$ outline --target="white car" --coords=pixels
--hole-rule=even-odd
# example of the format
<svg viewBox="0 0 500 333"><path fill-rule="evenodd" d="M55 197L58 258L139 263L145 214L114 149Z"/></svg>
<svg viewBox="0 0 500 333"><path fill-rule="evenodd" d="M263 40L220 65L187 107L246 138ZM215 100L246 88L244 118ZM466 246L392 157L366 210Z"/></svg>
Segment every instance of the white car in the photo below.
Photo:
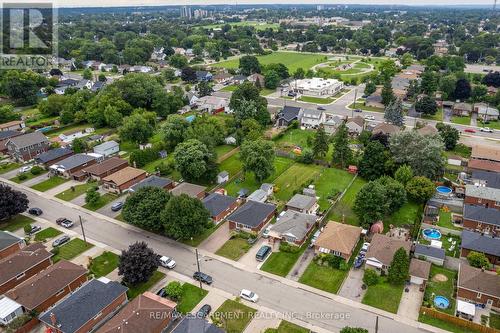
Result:
<svg viewBox="0 0 500 333"><path fill-rule="evenodd" d="M494 133L493 132L493 130L488 127L483 127L479 130L482 132Z"/></svg>
<svg viewBox="0 0 500 333"><path fill-rule="evenodd" d="M250 290L242 289L240 293L240 298L256 303L259 299L259 296Z"/></svg>
<svg viewBox="0 0 500 333"><path fill-rule="evenodd" d="M271 229L270 225L269 227L265 228L265 229L262 235L263 238L267 238L269 237L269 233Z"/></svg>
<svg viewBox="0 0 500 333"><path fill-rule="evenodd" d="M29 171L31 170L33 166L31 165L27 165L22 167L21 167L19 171L20 173L24 173Z"/></svg>
<svg viewBox="0 0 500 333"><path fill-rule="evenodd" d="M365 242L365 244L364 242L360 251L363 252L367 252L368 248L370 244L370 243Z"/></svg>
<svg viewBox="0 0 500 333"><path fill-rule="evenodd" d="M372 115L366 115L364 118L364 119L369 120L375 120L375 117Z"/></svg>
<svg viewBox="0 0 500 333"><path fill-rule="evenodd" d="M172 269L176 266L176 262L171 258L166 256L162 256L160 259L160 262L161 266L166 267L164 268Z"/></svg>

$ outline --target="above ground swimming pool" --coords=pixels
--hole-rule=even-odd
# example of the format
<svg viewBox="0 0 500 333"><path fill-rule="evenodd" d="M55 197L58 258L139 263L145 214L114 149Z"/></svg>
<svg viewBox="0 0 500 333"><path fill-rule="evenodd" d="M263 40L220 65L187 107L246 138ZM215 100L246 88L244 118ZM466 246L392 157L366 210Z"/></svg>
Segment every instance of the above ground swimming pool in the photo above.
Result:
<svg viewBox="0 0 500 333"><path fill-rule="evenodd" d="M427 228L422 231L424 238L428 240L437 240L441 239L441 233L438 229L432 228Z"/></svg>
<svg viewBox="0 0 500 333"><path fill-rule="evenodd" d="M438 308L442 309L446 309L449 307L450 303L448 299L446 297L442 296L435 296L434 299L434 305Z"/></svg>
<svg viewBox="0 0 500 333"><path fill-rule="evenodd" d="M448 187L444 186L440 186L436 187L437 194L444 196L448 196L452 193L452 189Z"/></svg>

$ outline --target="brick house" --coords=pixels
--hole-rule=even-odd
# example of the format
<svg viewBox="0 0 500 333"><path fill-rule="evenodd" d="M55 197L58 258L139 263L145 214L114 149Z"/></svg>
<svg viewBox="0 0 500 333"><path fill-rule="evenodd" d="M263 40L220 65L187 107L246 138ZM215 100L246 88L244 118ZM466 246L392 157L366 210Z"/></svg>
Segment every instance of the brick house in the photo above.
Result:
<svg viewBox="0 0 500 333"><path fill-rule="evenodd" d="M290 243L295 245L300 246L305 242L312 231L313 231L316 224L317 217L316 215L306 214L291 210L286 210L284 214L279 216L276 222L269 227L269 238Z"/></svg>
<svg viewBox="0 0 500 333"><path fill-rule="evenodd" d="M464 264L459 265L459 271L457 283L457 299L463 300L471 303L485 305L487 308L490 307L494 309L500 309L500 276L493 272L487 272L477 268Z"/></svg>
<svg viewBox="0 0 500 333"><path fill-rule="evenodd" d="M387 271L393 259L394 255L399 248L402 248L409 254L411 247L411 242L406 241L398 239L381 234L374 234L366 254L366 261L365 268L370 268L374 269L378 271Z"/></svg>
<svg viewBox="0 0 500 333"><path fill-rule="evenodd" d="M471 159L478 160L483 160L500 162L500 147L479 145L476 145L472 147L471 155Z"/></svg>
<svg viewBox="0 0 500 333"><path fill-rule="evenodd" d="M462 237L460 257L466 258L471 251L482 253L487 257L491 264L497 265L500 264L500 238L498 238L467 230L462 230Z"/></svg>
<svg viewBox="0 0 500 333"><path fill-rule="evenodd" d="M97 157L94 155L81 153L70 156L50 166L49 169L51 174L59 176L70 179L82 180L86 178L85 174L82 170L97 163Z"/></svg>
<svg viewBox="0 0 500 333"><path fill-rule="evenodd" d="M467 204L465 203L463 213L463 227L467 229L488 234L500 235L500 213L498 209L494 208L489 208L482 206Z"/></svg>
<svg viewBox="0 0 500 333"><path fill-rule="evenodd" d="M24 312L27 313L34 311L41 313L78 288L87 281L87 269L83 267L65 260L62 260L40 272L8 292L4 295L23 306Z"/></svg>
<svg viewBox="0 0 500 333"><path fill-rule="evenodd" d="M171 179L153 175L151 176L146 178L129 188L129 192L135 192L139 190L140 188L145 187L154 187L161 188L165 190L169 190L173 188L174 188L174 183Z"/></svg>
<svg viewBox="0 0 500 333"><path fill-rule="evenodd" d="M21 250L10 256L5 258L0 261L0 295L12 289L41 271L48 267L52 264L51 258L53 254L47 251L42 243L35 243L25 247Z"/></svg>
<svg viewBox="0 0 500 333"><path fill-rule="evenodd" d="M248 201L240 207L234 212L227 217L229 223L229 227L231 230L238 229L236 230L250 231L258 233L272 220L276 212L276 206L273 204L263 203L255 201Z"/></svg>
<svg viewBox="0 0 500 333"><path fill-rule="evenodd" d="M112 174L102 178L103 185L103 189L109 192L119 194L146 178L147 174L146 171L128 166Z"/></svg>
<svg viewBox="0 0 500 333"><path fill-rule="evenodd" d="M47 168L54 164L67 158L72 155L73 155L73 151L71 149L67 148L56 148L49 150L39 155L35 158L35 162L39 165L45 167L43 168Z"/></svg>
<svg viewBox="0 0 500 333"><path fill-rule="evenodd" d="M82 171L89 177L94 180L101 181L103 178L123 169L128 166L128 162L126 160L116 157L112 157L107 159L100 163L94 164L90 166L83 168Z"/></svg>
<svg viewBox="0 0 500 333"><path fill-rule="evenodd" d="M1 260L21 250L25 243L23 239L9 232L4 231L0 231L0 260Z"/></svg>
<svg viewBox="0 0 500 333"><path fill-rule="evenodd" d="M105 278L94 279L89 281L70 295L39 316L40 321L49 329L54 333L85 333L93 330L111 317L128 301L126 292L128 288L117 282L109 280Z"/></svg>
<svg viewBox="0 0 500 333"><path fill-rule="evenodd" d="M0 125L0 132L7 131L20 131L24 129L25 128L25 124L24 121L19 120L16 120L1 124Z"/></svg>
<svg viewBox="0 0 500 333"><path fill-rule="evenodd" d="M7 148L9 155L14 159L21 162L28 161L49 150L50 143L48 139L40 132L33 132L31 133L22 135L11 138L5 144Z"/></svg>
<svg viewBox="0 0 500 333"><path fill-rule="evenodd" d="M202 200L204 207L209 211L212 219L216 225L230 214L238 208L239 202L236 198L218 193L212 193Z"/></svg>
<svg viewBox="0 0 500 333"><path fill-rule="evenodd" d="M7 131L0 131L0 153L5 154L6 154L8 150L6 146L6 142L10 139L19 136L23 134L22 132L10 130L5 130Z"/></svg>
<svg viewBox="0 0 500 333"><path fill-rule="evenodd" d="M353 253L355 247L361 236L362 228L332 221L330 221L325 226L314 245L316 253L328 253L342 258L348 261Z"/></svg>
<svg viewBox="0 0 500 333"><path fill-rule="evenodd" d="M185 194L193 198L203 199L205 197L206 191L205 193L206 187L200 185L192 184L187 182L183 182L178 185L172 189L170 191L171 194L175 196L180 196L181 194Z"/></svg>
<svg viewBox="0 0 500 333"><path fill-rule="evenodd" d="M464 204L480 205L489 208L495 208L500 211L500 189L489 187L480 186L472 185L466 185L465 191L465 195Z"/></svg>

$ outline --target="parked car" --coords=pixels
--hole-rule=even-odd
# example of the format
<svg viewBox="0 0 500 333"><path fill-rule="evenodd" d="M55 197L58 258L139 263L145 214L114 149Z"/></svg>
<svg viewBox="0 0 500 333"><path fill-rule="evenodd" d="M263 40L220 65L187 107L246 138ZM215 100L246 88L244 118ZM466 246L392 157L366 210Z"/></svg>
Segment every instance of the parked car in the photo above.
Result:
<svg viewBox="0 0 500 333"><path fill-rule="evenodd" d="M365 242L365 244L364 242L360 251L363 252L367 252L368 248L370 244L371 243Z"/></svg>
<svg viewBox="0 0 500 333"><path fill-rule="evenodd" d="M24 173L29 171L34 167L31 165L26 165L22 167L21 167L19 171L20 173Z"/></svg>
<svg viewBox="0 0 500 333"><path fill-rule="evenodd" d="M468 128L464 130L464 132L471 133L475 133L475 130L474 129L470 129Z"/></svg>
<svg viewBox="0 0 500 333"><path fill-rule="evenodd" d="M290 91L289 93L288 91L288 96L291 97L296 97L297 95L297 93Z"/></svg>
<svg viewBox="0 0 500 333"><path fill-rule="evenodd" d="M360 268L363 264L363 260L364 262L363 258L359 258L358 256L354 262L353 266L355 269Z"/></svg>
<svg viewBox="0 0 500 333"><path fill-rule="evenodd" d="M240 298L256 303L259 299L259 296L250 290L242 289L240 293Z"/></svg>
<svg viewBox="0 0 500 333"><path fill-rule="evenodd" d="M268 238L269 237L269 233L271 229L269 225L268 227L266 227L262 234L263 239L264 238Z"/></svg>
<svg viewBox="0 0 500 333"><path fill-rule="evenodd" d="M119 211L123 206L124 204L125 203L121 201L117 201L119 202L115 202L111 207L111 210L115 212Z"/></svg>
<svg viewBox="0 0 500 333"><path fill-rule="evenodd" d="M319 231L318 229L313 235L311 239L311 241L309 247L313 247L317 239L321 233L320 229Z"/></svg>
<svg viewBox="0 0 500 333"><path fill-rule="evenodd" d="M493 132L493 130L488 127L483 127L479 130L482 132L494 133Z"/></svg>
<svg viewBox="0 0 500 333"><path fill-rule="evenodd" d="M160 262L161 266L166 267L164 268L172 269L176 266L176 262L171 258L166 256L162 256L160 259Z"/></svg>
<svg viewBox="0 0 500 333"><path fill-rule="evenodd" d="M372 115L367 115L363 118L366 120L375 120L375 117Z"/></svg>
<svg viewBox="0 0 500 333"><path fill-rule="evenodd" d="M164 298L168 295L167 294L164 288L162 288L155 294L163 298Z"/></svg>
<svg viewBox="0 0 500 333"><path fill-rule="evenodd" d="M363 111L360 109L355 109L354 112L358 112L358 113Z"/></svg>
<svg viewBox="0 0 500 333"><path fill-rule="evenodd" d="M43 211L39 208L37 208L33 207L28 210L28 213L35 216L39 216L42 215Z"/></svg>
<svg viewBox="0 0 500 333"><path fill-rule="evenodd" d="M259 250L256 255L256 260L259 261L264 261L265 259L272 251L271 247L266 245L263 245Z"/></svg>
<svg viewBox="0 0 500 333"><path fill-rule="evenodd" d="M198 311L196 316L199 318L206 318L210 313L212 308L211 307L209 304L204 304Z"/></svg>
<svg viewBox="0 0 500 333"><path fill-rule="evenodd" d="M53 247L57 247L62 245L70 240L70 237L68 235L64 235L60 237L53 241L52 245Z"/></svg>
<svg viewBox="0 0 500 333"><path fill-rule="evenodd" d="M58 218L56 221L57 224L63 227L67 228L71 228L74 224L72 221L66 218Z"/></svg>
<svg viewBox="0 0 500 333"><path fill-rule="evenodd" d="M213 280L213 279L211 276L199 271L196 271L193 275L193 279L199 281L200 281L209 285L212 284Z"/></svg>
<svg viewBox="0 0 500 333"><path fill-rule="evenodd" d="M31 228L31 230L26 234L31 235L32 235L41 230L42 229L41 226L37 225L32 225Z"/></svg>
<svg viewBox="0 0 500 333"><path fill-rule="evenodd" d="M325 107L319 106L318 105L317 110L325 111L327 109Z"/></svg>

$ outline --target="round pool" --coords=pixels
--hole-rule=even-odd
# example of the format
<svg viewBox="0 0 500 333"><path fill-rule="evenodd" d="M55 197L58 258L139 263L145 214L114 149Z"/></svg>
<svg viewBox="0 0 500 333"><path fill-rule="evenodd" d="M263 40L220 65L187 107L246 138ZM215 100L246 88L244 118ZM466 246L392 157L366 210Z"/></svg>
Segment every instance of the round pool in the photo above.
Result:
<svg viewBox="0 0 500 333"><path fill-rule="evenodd" d="M444 196L448 196L452 193L452 189L450 187L444 186L440 186L436 187L437 194Z"/></svg>
<svg viewBox="0 0 500 333"><path fill-rule="evenodd" d="M424 238L428 240L437 240L441 239L441 233L438 229L432 228L427 228L422 231Z"/></svg>
<svg viewBox="0 0 500 333"><path fill-rule="evenodd" d="M442 309L446 309L449 307L450 303L448 299L446 297L442 296L436 296L434 299L434 305L438 308Z"/></svg>

